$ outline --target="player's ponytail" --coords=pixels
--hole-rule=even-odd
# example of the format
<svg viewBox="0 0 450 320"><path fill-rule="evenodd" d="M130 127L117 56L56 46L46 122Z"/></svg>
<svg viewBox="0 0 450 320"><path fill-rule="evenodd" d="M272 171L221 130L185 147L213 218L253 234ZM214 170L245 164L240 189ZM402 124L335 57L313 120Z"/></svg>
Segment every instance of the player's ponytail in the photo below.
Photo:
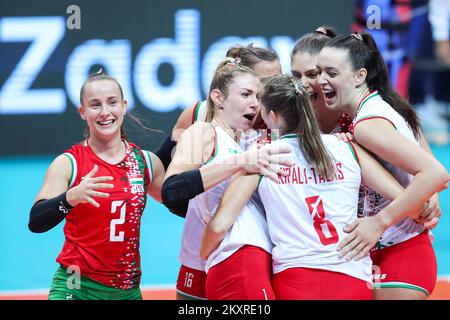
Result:
<svg viewBox="0 0 450 320"><path fill-rule="evenodd" d="M259 99L268 112L272 111L276 114L281 115L285 123L285 128L281 128L281 134L297 134L299 139L299 146L302 153L307 161L318 170L319 174L325 178L330 179L335 176L335 168L333 159L322 141L319 126L312 106L308 94L298 81L290 76L284 75L267 78L264 82L264 89Z"/></svg>

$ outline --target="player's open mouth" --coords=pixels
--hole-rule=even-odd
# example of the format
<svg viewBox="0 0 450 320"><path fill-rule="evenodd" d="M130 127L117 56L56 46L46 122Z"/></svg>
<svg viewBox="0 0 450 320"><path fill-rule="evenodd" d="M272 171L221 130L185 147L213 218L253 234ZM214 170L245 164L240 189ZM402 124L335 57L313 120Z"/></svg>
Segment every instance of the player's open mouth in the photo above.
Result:
<svg viewBox="0 0 450 320"><path fill-rule="evenodd" d="M111 124L115 122L115 120L113 119L109 120L99 121L96 123L102 126L106 126Z"/></svg>
<svg viewBox="0 0 450 320"><path fill-rule="evenodd" d="M312 102L315 102L316 101L318 97L318 93L314 92L312 92L308 95L310 95L310 98Z"/></svg>
<svg viewBox="0 0 450 320"><path fill-rule="evenodd" d="M322 92L324 93L326 99L331 99L335 97L336 96L336 92L334 91L326 91Z"/></svg>
<svg viewBox="0 0 450 320"><path fill-rule="evenodd" d="M256 115L257 114L251 113L243 115L243 117L250 121L253 121L255 119Z"/></svg>

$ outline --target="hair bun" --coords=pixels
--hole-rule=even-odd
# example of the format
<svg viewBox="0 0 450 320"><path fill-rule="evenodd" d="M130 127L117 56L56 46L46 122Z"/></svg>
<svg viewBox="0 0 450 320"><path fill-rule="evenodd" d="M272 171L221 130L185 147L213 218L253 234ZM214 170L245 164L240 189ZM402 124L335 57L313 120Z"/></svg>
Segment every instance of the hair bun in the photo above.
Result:
<svg viewBox="0 0 450 320"><path fill-rule="evenodd" d="M324 27L320 26L322 27L318 27L315 31L315 32L324 33L322 34L327 35L327 31Z"/></svg>

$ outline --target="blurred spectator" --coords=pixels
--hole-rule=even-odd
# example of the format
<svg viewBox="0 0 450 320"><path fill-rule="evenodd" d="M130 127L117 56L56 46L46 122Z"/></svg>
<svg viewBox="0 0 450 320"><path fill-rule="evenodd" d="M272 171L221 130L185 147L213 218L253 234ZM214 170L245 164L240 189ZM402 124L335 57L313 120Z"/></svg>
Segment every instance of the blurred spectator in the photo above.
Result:
<svg viewBox="0 0 450 320"><path fill-rule="evenodd" d="M393 86L400 95L408 99L414 105L421 120L425 136L430 143L439 144L447 144L450 140L448 129L448 105L450 101L450 44L449 40L450 8L450 0L375 0L356 0L355 22L352 27L353 31L363 31L370 32L376 40L388 68ZM378 19L379 25L372 23ZM376 17L378 13L380 17Z"/></svg>
<svg viewBox="0 0 450 320"><path fill-rule="evenodd" d="M450 44L449 40L450 24L450 0L430 0L428 8L429 8L424 30L424 35L418 47L422 49L417 58L417 67L419 74L412 74L411 83L411 89L413 89L413 84L417 83L414 88L420 90L417 86L417 84L426 89L424 99L418 100L415 104L419 115L421 119L424 133L428 141L435 144L446 144L450 142L450 137L448 129L448 121L450 97Z"/></svg>
<svg viewBox="0 0 450 320"><path fill-rule="evenodd" d="M450 30L450 0L430 0L429 7L429 20L431 24L432 28L432 34L435 46L435 53L440 62L443 63L446 67L450 67L450 40L449 36Z"/></svg>

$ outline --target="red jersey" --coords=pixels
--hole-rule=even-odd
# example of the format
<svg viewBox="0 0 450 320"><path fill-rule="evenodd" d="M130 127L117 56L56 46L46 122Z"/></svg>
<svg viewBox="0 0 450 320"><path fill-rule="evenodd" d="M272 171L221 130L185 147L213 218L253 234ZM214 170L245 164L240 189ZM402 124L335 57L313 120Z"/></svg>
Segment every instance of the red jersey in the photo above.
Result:
<svg viewBox="0 0 450 320"><path fill-rule="evenodd" d="M88 174L97 163L98 169L96 176L112 176L115 180L106 182L114 185L113 189L98 190L110 194L109 198L94 198L100 205L99 209L88 203L79 204L67 215L64 229L65 237L65 243L56 261L65 267L76 266L81 271L81 275L95 280L108 286L123 289L131 289L139 286L141 276L139 244L141 218L146 202L146 190L152 179L152 170L150 152L143 151L133 144L126 142L126 154L123 160L116 164L110 164L99 158L93 151L86 140L63 153L69 157L72 163L72 177L68 188L78 185L84 176Z"/></svg>

